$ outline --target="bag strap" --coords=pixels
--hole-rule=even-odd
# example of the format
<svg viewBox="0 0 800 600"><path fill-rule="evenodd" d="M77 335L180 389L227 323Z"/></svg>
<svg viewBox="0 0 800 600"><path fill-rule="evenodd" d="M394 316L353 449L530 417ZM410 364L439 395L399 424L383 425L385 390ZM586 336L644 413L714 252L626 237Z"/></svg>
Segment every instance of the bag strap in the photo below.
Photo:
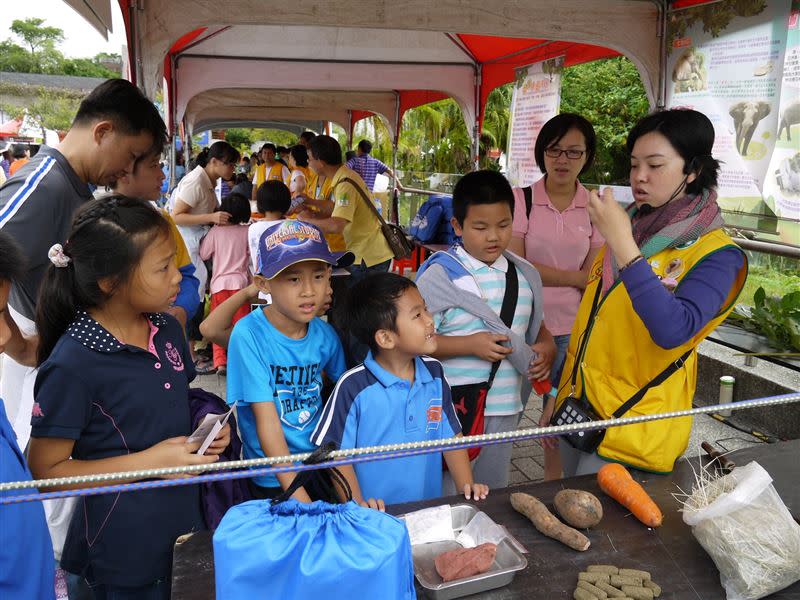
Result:
<svg viewBox="0 0 800 600"><path fill-rule="evenodd" d="M378 219L382 227L388 225L380 213L376 208L373 202L368 197L357 183L353 179L344 177L338 181L335 187L342 183L347 182L351 184L357 191L372 212Z"/></svg>
<svg viewBox="0 0 800 600"><path fill-rule="evenodd" d="M648 390L659 385L668 379L674 373L683 367L685 362L694 349L694 346L685 352L681 357L671 363L660 373L644 386L626 402L621 406L612 414L613 418L620 418L638 403L644 396Z"/></svg>
<svg viewBox="0 0 800 600"><path fill-rule="evenodd" d="M676 360L671 363L649 382L642 387L612 414L612 418L620 418L638 403L644 396L648 390L659 385L665 381L674 373L683 367L685 362L694 349L693 346ZM574 361L571 376L572 396L577 380L577 369L585 353L588 342L588 331L596 314L602 289L602 281L598 281L586 329L582 334L578 352Z"/></svg>
<svg viewBox="0 0 800 600"><path fill-rule="evenodd" d="M506 286L500 313L500 317L503 323L510 329L512 325L518 299L519 284L517 270L515 265L512 261L508 260L508 267L506 271ZM490 375L488 382L490 389L502 360L502 359L492 364Z"/></svg>
<svg viewBox="0 0 800 600"><path fill-rule="evenodd" d="M587 322L586 328L581 334L578 352L575 357L571 377L571 390L570 395L574 394L574 390L576 385L578 365L579 365L585 352L586 346L588 342L588 332L597 311L602 288L602 280L598 282Z"/></svg>
<svg viewBox="0 0 800 600"><path fill-rule="evenodd" d="M530 215L531 213L533 200L532 195L532 186L529 186L522 188L525 200L526 212L526 216L529 221Z"/></svg>
<svg viewBox="0 0 800 600"><path fill-rule="evenodd" d="M282 493L270 501L273 505L287 500L300 488L308 484L311 479L318 472L315 470L305 470L298 473L290 486ZM307 459L303 461L303 464L316 464L330 460L330 453L336 449L335 443L329 442L313 452ZM348 501L352 499L352 491L347 481L338 469L332 467L328 469L331 476L332 483L337 484L342 488ZM325 492L331 497L336 497L335 491L332 484Z"/></svg>

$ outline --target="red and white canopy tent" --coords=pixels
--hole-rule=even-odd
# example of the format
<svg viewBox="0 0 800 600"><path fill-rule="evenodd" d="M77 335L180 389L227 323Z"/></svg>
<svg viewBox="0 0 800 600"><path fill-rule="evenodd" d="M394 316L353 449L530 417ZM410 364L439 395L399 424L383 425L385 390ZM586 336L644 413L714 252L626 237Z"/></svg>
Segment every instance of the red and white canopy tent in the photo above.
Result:
<svg viewBox="0 0 800 600"><path fill-rule="evenodd" d="M279 0L227 0L210 4L190 0L118 0L125 21L131 79L152 96L163 85L167 122L172 134L181 122L191 131L217 123L305 120L323 118L348 126L373 113L385 118L396 143L403 113L410 108L448 97L456 99L472 132L475 152L487 97L495 87L514 80L516 68L562 55L567 66L624 53L636 64L652 105L663 105L665 90L664 32L667 9L716 0L516 0L497 2L490 6L483 0L407 0L403 2L348 0L305 0L296 3ZM65 0L104 34L111 27L111 0Z"/></svg>

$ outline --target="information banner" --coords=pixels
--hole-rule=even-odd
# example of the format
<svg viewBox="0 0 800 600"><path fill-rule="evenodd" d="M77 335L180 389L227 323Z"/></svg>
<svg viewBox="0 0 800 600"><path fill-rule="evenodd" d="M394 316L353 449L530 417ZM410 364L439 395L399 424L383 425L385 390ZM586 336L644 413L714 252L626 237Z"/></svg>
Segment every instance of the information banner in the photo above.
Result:
<svg viewBox="0 0 800 600"><path fill-rule="evenodd" d="M540 178L542 174L536 165L534 149L538 134L543 124L558 113L560 102L560 76L563 64L563 57L557 57L518 70L513 92L509 130L508 153L508 178L512 186L521 187L530 185Z"/></svg>
<svg viewBox="0 0 800 600"><path fill-rule="evenodd" d="M781 87L778 127L775 146L767 172L763 192L766 203L778 216L800 221L800 0L794 0L788 22L788 32ZM794 243L800 244L800 228L796 228L798 235Z"/></svg>
<svg viewBox="0 0 800 600"><path fill-rule="evenodd" d="M797 55L797 0L754 0L750 2L726 1L674 11L669 17L667 74L668 78L667 106L693 108L707 115L715 126L714 156L722 162L719 179L719 202L726 214L726 222L762 229L767 226L782 237L797 235L798 227L793 223L781 231L780 220L800 221L800 184L795 191L793 175L796 164L800 178L800 115Z"/></svg>

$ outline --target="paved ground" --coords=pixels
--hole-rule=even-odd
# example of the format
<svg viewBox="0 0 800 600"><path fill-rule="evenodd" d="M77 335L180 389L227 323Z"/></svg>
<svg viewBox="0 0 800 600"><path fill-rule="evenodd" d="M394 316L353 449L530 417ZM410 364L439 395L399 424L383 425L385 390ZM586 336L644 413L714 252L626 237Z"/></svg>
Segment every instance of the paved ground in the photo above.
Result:
<svg viewBox="0 0 800 600"><path fill-rule="evenodd" d="M737 430L707 415L699 415L694 421L691 438L686 455L697 456L700 452L700 441L708 441L722 450L730 451L761 442L755 437ZM510 485L518 485L543 480L543 450L537 440L525 440L514 443L511 470L509 476ZM519 424L520 429L535 427L541 415L541 401L533 395ZM201 387L225 398L225 378L212 374L198 377L194 385Z"/></svg>

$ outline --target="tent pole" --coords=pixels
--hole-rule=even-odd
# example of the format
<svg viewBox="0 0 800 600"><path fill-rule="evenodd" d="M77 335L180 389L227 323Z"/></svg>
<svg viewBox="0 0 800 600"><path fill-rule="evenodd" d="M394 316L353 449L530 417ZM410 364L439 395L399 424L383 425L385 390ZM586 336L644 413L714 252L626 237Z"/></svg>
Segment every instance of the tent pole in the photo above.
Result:
<svg viewBox="0 0 800 600"><path fill-rule="evenodd" d="M177 142L178 133L177 128L174 128L169 146L169 155L168 159L169 171L168 195L174 189L176 178L175 174L177 163L176 165Z"/></svg>
<svg viewBox="0 0 800 600"><path fill-rule="evenodd" d="M396 98L394 121L394 130L392 138L392 172L395 178L397 177L397 152L399 140L400 126L400 96L398 92L395 92L395 100ZM390 218L394 223L399 224L399 191L397 181L392 181L391 212Z"/></svg>
<svg viewBox="0 0 800 600"><path fill-rule="evenodd" d="M472 150L473 156L473 169L477 171L480 167L479 163L480 141L480 125L482 109L481 102L482 72L482 66L479 62L476 66L475 87L475 100L474 104L476 109L475 116L475 121L473 129L473 146Z"/></svg>
<svg viewBox="0 0 800 600"><path fill-rule="evenodd" d="M347 111L348 117L348 123L347 138L346 143L348 151L352 150L353 141L354 125L352 109Z"/></svg>
<svg viewBox="0 0 800 600"><path fill-rule="evenodd" d="M668 2L658 2L658 8L660 44L659 55L658 88L656 96L656 106L657 110L664 110L666 107L666 92L667 46L667 24Z"/></svg>
<svg viewBox="0 0 800 600"><path fill-rule="evenodd" d="M184 165L187 173L190 171L190 163L192 142L192 138L184 120L184 130L186 138L183 145L184 157Z"/></svg>

